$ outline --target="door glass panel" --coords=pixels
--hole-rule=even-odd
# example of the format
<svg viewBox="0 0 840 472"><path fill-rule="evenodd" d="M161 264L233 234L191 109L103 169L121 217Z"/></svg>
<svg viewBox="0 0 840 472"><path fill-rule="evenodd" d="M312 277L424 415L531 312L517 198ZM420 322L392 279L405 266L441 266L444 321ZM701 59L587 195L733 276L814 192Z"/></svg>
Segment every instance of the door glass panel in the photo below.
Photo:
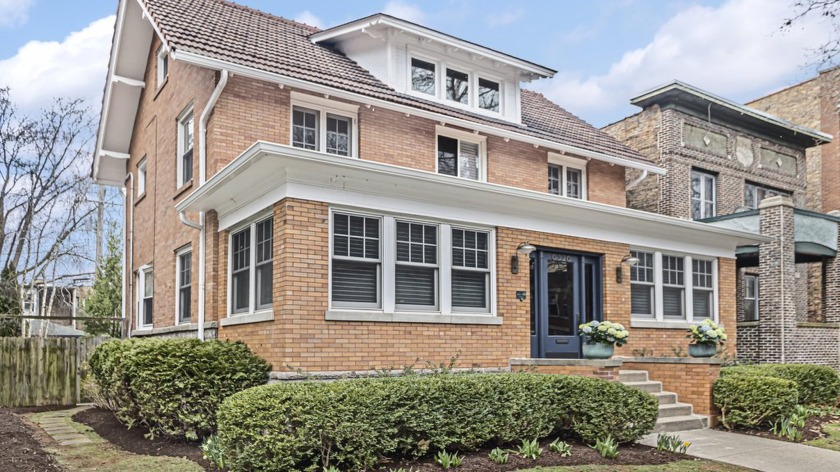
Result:
<svg viewBox="0 0 840 472"><path fill-rule="evenodd" d="M530 328L532 336L536 335L536 317L538 316L537 307L535 285L536 280L535 273L535 260L532 255L529 260L530 288L529 299L530 297L530 311L531 315L530 320Z"/></svg>
<svg viewBox="0 0 840 472"><path fill-rule="evenodd" d="M584 266L584 311L584 318L580 323L586 323L595 319L594 309L595 311L595 286L594 269L592 263L586 263Z"/></svg>
<svg viewBox="0 0 840 472"><path fill-rule="evenodd" d="M548 336L571 336L576 334L576 322L574 314L575 307L574 292L574 279L575 263L570 261L549 261L547 269L548 294Z"/></svg>

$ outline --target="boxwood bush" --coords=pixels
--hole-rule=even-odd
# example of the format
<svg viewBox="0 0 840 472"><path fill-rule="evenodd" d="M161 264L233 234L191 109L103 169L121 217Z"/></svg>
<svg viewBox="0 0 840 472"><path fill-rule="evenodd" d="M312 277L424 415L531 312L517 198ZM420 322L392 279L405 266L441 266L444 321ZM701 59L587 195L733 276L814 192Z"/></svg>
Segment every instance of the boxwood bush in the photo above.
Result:
<svg viewBox="0 0 840 472"><path fill-rule="evenodd" d="M96 391L94 397L100 406L113 410L117 418L129 427L141 424L153 434L195 440L210 434L215 430L217 409L225 398L238 391L267 383L270 365L252 353L245 344L213 340L202 342L195 339L131 339L109 341L98 346L90 356L89 369Z"/></svg>
<svg viewBox="0 0 840 472"><path fill-rule="evenodd" d="M573 434L589 442L611 435L621 442L634 441L653 429L658 415L658 402L653 396L618 383L591 378L523 373L504 374L447 374L322 382L280 383L252 388L233 395L223 402L218 412L218 440L232 470L261 470L310 471L334 464L342 470L368 470L384 458L398 456L420 456L443 449L469 451L487 444L499 445L561 433Z"/></svg>
<svg viewBox="0 0 840 472"><path fill-rule="evenodd" d="M790 415L797 404L798 396L795 382L780 378L750 374L728 374L715 380L713 387L714 404L721 410L721 424L730 429L737 427L746 428L755 428L769 425L781 418Z"/></svg>
<svg viewBox="0 0 840 472"><path fill-rule="evenodd" d="M766 376L784 379L795 382L798 395L798 404L805 405L836 405L840 394L840 376L833 368L825 366L798 364L762 364L760 365L746 365L727 367L721 370L721 377L733 375L755 375Z"/></svg>

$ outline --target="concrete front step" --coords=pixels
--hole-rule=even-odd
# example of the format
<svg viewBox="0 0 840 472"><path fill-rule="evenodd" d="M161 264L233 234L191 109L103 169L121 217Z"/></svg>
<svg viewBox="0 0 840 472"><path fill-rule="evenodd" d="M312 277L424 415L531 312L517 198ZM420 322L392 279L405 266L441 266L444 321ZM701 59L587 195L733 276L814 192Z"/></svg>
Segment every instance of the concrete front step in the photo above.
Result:
<svg viewBox="0 0 840 472"><path fill-rule="evenodd" d="M657 421L652 433L671 432L709 428L709 421L708 417L699 415L691 414L692 415L687 415L668 417L664 418L660 417Z"/></svg>
<svg viewBox="0 0 840 472"><path fill-rule="evenodd" d="M648 375L648 371L634 370L619 370L619 381L623 383L630 382L646 382L649 380Z"/></svg>
<svg viewBox="0 0 840 472"><path fill-rule="evenodd" d="M687 416L693 414L693 409L692 405L684 403L675 403L671 404L659 404L659 418L663 418L681 416Z"/></svg>
<svg viewBox="0 0 840 472"><path fill-rule="evenodd" d="M649 393L654 394L662 392L662 383L657 381L651 381L647 381L635 382L621 382L630 387L636 388L645 392Z"/></svg>
<svg viewBox="0 0 840 472"><path fill-rule="evenodd" d="M677 403L677 394L672 392L666 392L659 392L651 394L658 399L660 406L663 405L673 404Z"/></svg>

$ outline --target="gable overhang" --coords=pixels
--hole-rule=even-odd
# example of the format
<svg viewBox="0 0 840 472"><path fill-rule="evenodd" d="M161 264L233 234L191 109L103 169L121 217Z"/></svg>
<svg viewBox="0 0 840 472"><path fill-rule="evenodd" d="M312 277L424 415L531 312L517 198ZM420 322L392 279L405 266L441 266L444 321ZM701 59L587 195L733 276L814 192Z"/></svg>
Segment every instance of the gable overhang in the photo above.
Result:
<svg viewBox="0 0 840 472"><path fill-rule="evenodd" d="M123 187L125 182L130 145L141 94L146 85L144 79L147 63L149 46L155 30L144 9L138 0L120 0L118 8L109 64L104 90L92 170L92 177L99 184Z"/></svg>
<svg viewBox="0 0 840 472"><path fill-rule="evenodd" d="M644 109L655 104L664 108L673 107L703 119L757 133L773 140L794 144L806 148L831 142L833 137L829 134L808 127L797 125L776 116L713 94L694 86L678 81L673 81L667 84L657 87L631 99L630 103Z"/></svg>
<svg viewBox="0 0 840 472"><path fill-rule="evenodd" d="M435 42L444 46L449 50L464 52L477 59L485 59L491 61L498 67L511 67L518 71L523 80L528 81L540 78L552 78L557 71L517 57L461 39L451 35L405 20L382 13L378 13L313 34L309 38L314 43L321 43L334 44L355 36L366 35L376 38L384 38L387 30L391 30L397 34L408 34L417 37L420 42L425 43Z"/></svg>
<svg viewBox="0 0 840 472"><path fill-rule="evenodd" d="M734 258L737 246L768 242L770 238L753 233L725 228L619 207L494 184L474 181L370 161L348 158L268 142L256 142L222 170L176 205L178 211L217 211L219 219L219 231L228 228L285 198L293 198L325 202L332 205L386 211L415 216L560 234L589 239L629 244L638 247L655 248L710 256Z"/></svg>

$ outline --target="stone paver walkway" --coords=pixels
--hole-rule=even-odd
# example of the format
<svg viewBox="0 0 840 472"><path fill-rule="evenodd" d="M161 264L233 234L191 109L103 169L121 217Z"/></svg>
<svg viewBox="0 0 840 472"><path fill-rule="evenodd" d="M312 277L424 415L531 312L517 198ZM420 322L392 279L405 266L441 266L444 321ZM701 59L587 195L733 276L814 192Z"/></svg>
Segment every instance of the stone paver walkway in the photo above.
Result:
<svg viewBox="0 0 840 472"><path fill-rule="evenodd" d="M90 439L76 428L71 418L72 416L89 407L80 407L73 409L42 413L38 415L34 421L51 437L61 446L77 445L91 443Z"/></svg>
<svg viewBox="0 0 840 472"><path fill-rule="evenodd" d="M710 429L673 432L683 440L691 443L687 453L692 456L731 464L766 472L783 472L806 471L811 472L840 471L840 452L832 451L799 444ZM652 434L643 438L640 443L655 447L657 435Z"/></svg>

